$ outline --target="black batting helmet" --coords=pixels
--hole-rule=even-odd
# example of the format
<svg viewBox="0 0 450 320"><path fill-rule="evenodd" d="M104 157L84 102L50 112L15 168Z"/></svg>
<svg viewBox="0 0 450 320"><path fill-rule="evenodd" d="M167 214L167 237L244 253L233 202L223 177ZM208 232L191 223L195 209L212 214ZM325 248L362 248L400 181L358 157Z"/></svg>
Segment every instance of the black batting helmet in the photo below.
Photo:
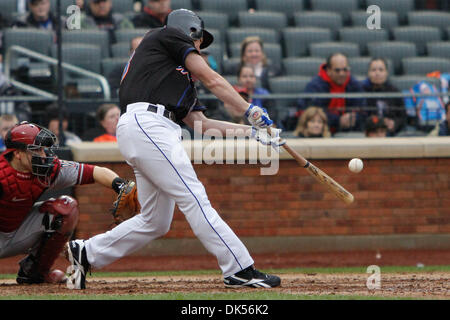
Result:
<svg viewBox="0 0 450 320"><path fill-rule="evenodd" d="M200 47L202 49L206 48L212 43L214 39L213 35L204 29L204 22L197 14L190 10L184 9L178 9L173 11L168 15L167 20L167 26L177 28L190 37L194 40L200 40L203 36L203 41Z"/></svg>

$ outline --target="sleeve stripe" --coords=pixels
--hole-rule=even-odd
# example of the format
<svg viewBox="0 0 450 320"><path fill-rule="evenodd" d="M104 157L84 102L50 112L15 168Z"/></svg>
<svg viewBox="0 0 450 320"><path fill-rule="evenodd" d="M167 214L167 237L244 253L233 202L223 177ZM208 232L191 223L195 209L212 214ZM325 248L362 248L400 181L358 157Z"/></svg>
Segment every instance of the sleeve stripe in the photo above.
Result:
<svg viewBox="0 0 450 320"><path fill-rule="evenodd" d="M196 51L196 49L191 47L189 48L185 51L185 52L183 56L183 65L184 63L184 62L188 54L193 51Z"/></svg>
<svg viewBox="0 0 450 320"><path fill-rule="evenodd" d="M84 170L84 164L80 164L80 167L78 173L77 184L81 184L82 179Z"/></svg>

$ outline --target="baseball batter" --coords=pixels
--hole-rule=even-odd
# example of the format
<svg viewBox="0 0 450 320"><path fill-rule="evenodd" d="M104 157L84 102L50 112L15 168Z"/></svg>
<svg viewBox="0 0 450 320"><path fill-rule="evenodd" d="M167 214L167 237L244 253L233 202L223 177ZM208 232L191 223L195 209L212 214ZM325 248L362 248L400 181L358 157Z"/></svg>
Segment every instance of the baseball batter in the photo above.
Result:
<svg viewBox="0 0 450 320"><path fill-rule="evenodd" d="M175 205L183 212L193 231L208 251L216 256L224 277L225 285L231 287L249 286L270 288L280 285L280 277L263 274L254 268L254 261L244 245L211 205L203 185L198 179L190 161L181 144L181 121L193 129L196 121L204 131L213 128L220 130L225 137L225 130L235 129L250 132L250 126L208 119L203 114L204 107L198 101L193 79L198 79L214 94L237 113L245 114L256 132L273 124L265 110L247 103L225 79L211 69L198 52L213 43L213 36L204 29L203 21L192 10L178 9L169 14L166 26L149 31L131 57L123 73L119 95L122 112L117 129L118 147L135 174L141 213L105 233L97 235L85 241L79 240L70 241L67 248L69 260L73 265L74 273L70 276L74 288L85 289L85 274L90 267L101 268L141 248L152 240L161 237L169 231ZM283 143L279 137L280 130L272 127L272 135L264 143L277 147Z"/></svg>
<svg viewBox="0 0 450 320"><path fill-rule="evenodd" d="M64 272L56 269L51 271L52 265L63 249L64 245L70 238L78 220L78 202L70 196L61 196L56 199L52 198L46 201L36 201L48 190L64 189L71 186L98 182L119 192L119 187L124 181L117 176L114 172L106 168L76 162L61 160L54 154L57 139L53 133L46 129L30 123L21 123L12 128L6 135L5 143L7 148L0 156L0 258L15 256L22 254L28 255L19 262L20 268L16 279L18 283L32 284L45 282L52 283L65 282L67 278Z"/></svg>

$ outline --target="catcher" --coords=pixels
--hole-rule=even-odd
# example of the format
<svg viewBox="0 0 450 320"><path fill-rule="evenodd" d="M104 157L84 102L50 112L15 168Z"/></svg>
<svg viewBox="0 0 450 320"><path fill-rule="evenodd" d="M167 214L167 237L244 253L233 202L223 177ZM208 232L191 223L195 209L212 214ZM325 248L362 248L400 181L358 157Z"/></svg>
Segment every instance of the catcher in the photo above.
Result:
<svg viewBox="0 0 450 320"><path fill-rule="evenodd" d="M117 208L122 208L128 198L127 193L132 194L133 184L122 179L114 172L108 168L59 159L54 152L57 147L57 140L55 135L48 130L37 125L25 122L17 125L8 132L5 140L6 150L0 156L0 258L15 256L23 254L27 254L19 263L19 270L16 280L18 284L61 283L67 280L65 273L56 269L51 269L54 262L62 250L64 245L70 238L77 224L79 212L77 200L69 196L62 196L44 201L36 201L48 190L62 189L75 185L89 184L97 182L116 191L122 197L116 203ZM120 221L124 217L120 217L116 221Z"/></svg>

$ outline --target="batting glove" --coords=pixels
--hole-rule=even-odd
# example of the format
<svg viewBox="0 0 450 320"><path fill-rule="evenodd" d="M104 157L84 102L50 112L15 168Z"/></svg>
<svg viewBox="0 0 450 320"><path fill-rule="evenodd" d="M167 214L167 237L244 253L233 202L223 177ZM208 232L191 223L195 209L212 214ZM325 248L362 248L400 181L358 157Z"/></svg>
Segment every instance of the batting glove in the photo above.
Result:
<svg viewBox="0 0 450 320"><path fill-rule="evenodd" d="M270 127L273 123L268 114L266 109L250 104L245 114L250 124L254 127L258 128L258 129Z"/></svg>
<svg viewBox="0 0 450 320"><path fill-rule="evenodd" d="M267 129L260 129L253 127L252 126L252 130L251 137L258 141L264 145L271 145L278 153L280 150L280 146L285 145L286 141L280 137L280 132L281 134L282 130L277 128L271 128L271 133L269 133Z"/></svg>

